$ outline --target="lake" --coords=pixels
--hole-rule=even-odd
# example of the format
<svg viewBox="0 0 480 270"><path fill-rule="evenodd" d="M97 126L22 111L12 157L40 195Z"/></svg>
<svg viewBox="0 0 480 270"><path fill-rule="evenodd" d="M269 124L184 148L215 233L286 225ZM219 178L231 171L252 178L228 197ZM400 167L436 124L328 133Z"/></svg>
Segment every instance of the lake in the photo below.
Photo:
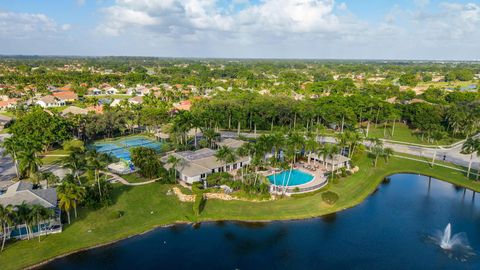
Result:
<svg viewBox="0 0 480 270"><path fill-rule="evenodd" d="M145 234L127 239L108 246L78 253L59 259L40 267L40 269L480 269L479 255L473 254L480 251L480 204L471 191L443 182L423 176L407 174L390 176L391 180L380 185L377 191L361 204L351 209L324 217L305 220L262 223L216 222L201 224L197 226L181 225L158 229ZM445 251L434 241L436 234L443 230L449 222L452 226L452 233L464 232L463 237L468 238L471 249L467 252L463 250Z"/></svg>

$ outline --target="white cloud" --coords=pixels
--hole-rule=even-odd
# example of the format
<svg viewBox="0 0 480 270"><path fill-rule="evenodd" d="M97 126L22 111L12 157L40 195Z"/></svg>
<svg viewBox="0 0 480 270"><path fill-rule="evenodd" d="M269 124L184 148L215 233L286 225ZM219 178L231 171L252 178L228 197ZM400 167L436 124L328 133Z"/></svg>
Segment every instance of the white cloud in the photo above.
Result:
<svg viewBox="0 0 480 270"><path fill-rule="evenodd" d="M0 36L5 38L16 39L24 39L36 37L41 37L50 36L56 33L60 30L68 30L64 26L60 26L52 19L44 14L34 13L26 13L4 12L0 12Z"/></svg>

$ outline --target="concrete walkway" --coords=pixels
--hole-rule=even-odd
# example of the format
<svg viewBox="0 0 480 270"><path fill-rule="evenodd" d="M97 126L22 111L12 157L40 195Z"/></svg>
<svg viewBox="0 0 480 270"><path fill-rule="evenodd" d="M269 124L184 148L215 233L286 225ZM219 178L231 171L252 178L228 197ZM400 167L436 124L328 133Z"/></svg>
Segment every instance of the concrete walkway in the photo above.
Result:
<svg viewBox="0 0 480 270"><path fill-rule="evenodd" d="M153 183L158 180L160 179L160 178L147 181L139 183L131 183L127 181L127 180L116 174L105 171L100 172L108 176L109 176L114 180L128 186L139 186L148 184Z"/></svg>

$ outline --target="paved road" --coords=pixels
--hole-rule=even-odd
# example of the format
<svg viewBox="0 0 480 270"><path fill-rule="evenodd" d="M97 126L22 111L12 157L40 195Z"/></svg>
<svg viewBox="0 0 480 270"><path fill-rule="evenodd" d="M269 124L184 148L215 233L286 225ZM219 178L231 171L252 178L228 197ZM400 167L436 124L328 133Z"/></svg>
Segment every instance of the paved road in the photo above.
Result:
<svg viewBox="0 0 480 270"><path fill-rule="evenodd" d="M0 189L12 183L11 182L10 180L16 176L16 174L14 165L13 161L9 155L4 156L4 149L0 148ZM0 142L1 142L10 135L6 134L0 134Z"/></svg>
<svg viewBox="0 0 480 270"><path fill-rule="evenodd" d="M470 155L465 155L461 153L461 149L463 142L457 142L453 147L449 148L442 148L436 150L428 147L414 146L396 143L385 141L383 146L392 148L395 152L413 155L430 159L434 159L433 158L435 154L436 160L443 160L455 164L467 167L470 159ZM336 138L327 136L320 136L316 139L320 142L325 143L332 143L336 142ZM234 138L238 137L237 132L225 131L220 132L222 138ZM472 163L472 168L480 168L480 158L475 156L474 155ZM248 138L255 138L261 135L260 134L248 133L243 133L243 132L239 134ZM364 142L365 145L369 145L369 142ZM476 137L480 137L479 133Z"/></svg>

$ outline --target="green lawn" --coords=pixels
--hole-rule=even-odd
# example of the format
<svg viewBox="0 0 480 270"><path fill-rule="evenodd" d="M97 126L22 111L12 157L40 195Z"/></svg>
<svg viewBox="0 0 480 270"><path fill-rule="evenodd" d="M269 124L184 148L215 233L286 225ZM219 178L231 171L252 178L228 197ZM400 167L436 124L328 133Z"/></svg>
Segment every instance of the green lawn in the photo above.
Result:
<svg viewBox="0 0 480 270"><path fill-rule="evenodd" d="M69 155L71 151L70 150L66 150L62 148L58 148L60 149L55 149L48 152L42 155L42 159L43 165L46 165L59 164L65 157L61 155ZM69 140L69 145L75 147L79 147L83 146L83 142L79 140L71 140L70 142Z"/></svg>
<svg viewBox="0 0 480 270"><path fill-rule="evenodd" d="M0 263L2 270L22 268L63 254L84 248L114 241L152 229L158 226L179 222L203 221L208 220L244 220L257 221L295 219L315 217L350 208L360 203L375 190L384 177L395 173L408 172L429 175L459 185L480 191L480 183L469 180L460 172L440 167L432 168L427 164L396 158L392 158L387 165L383 160L379 161L377 168L373 168L371 159L364 158L356 164L361 168L359 172L354 175L342 179L336 184L330 184L323 190L330 190L338 194L340 198L333 206L325 204L321 198L322 192L299 198L286 198L274 201L262 202L223 201L215 200L207 201L204 212L198 217L193 217L192 203L180 203L175 196L167 196L166 191L173 186L156 183L142 186L131 187L116 185L114 191L114 205L109 207L97 210L80 210L80 215L78 219L74 219L72 225L66 226L61 234L49 235L39 243L37 239L28 241L21 241L8 244L5 251L0 256ZM119 211L123 211L124 215L118 219L113 216Z"/></svg>
<svg viewBox="0 0 480 270"><path fill-rule="evenodd" d="M410 143L428 145L449 145L456 142L461 139L446 138L434 143L429 143L426 139L422 141L421 139L421 135L416 134L414 130L408 128L407 124L399 123L395 123L395 129L393 137L392 134L393 127L391 123L386 125L385 137L384 134L384 128L383 124L378 124L376 128L374 124L370 124L369 137L374 138L378 138ZM362 128L366 128L365 124Z"/></svg>
<svg viewBox="0 0 480 270"><path fill-rule="evenodd" d="M131 183L140 183L145 182L150 180L143 177L136 173L132 173L130 174L122 175L122 177L126 180Z"/></svg>

